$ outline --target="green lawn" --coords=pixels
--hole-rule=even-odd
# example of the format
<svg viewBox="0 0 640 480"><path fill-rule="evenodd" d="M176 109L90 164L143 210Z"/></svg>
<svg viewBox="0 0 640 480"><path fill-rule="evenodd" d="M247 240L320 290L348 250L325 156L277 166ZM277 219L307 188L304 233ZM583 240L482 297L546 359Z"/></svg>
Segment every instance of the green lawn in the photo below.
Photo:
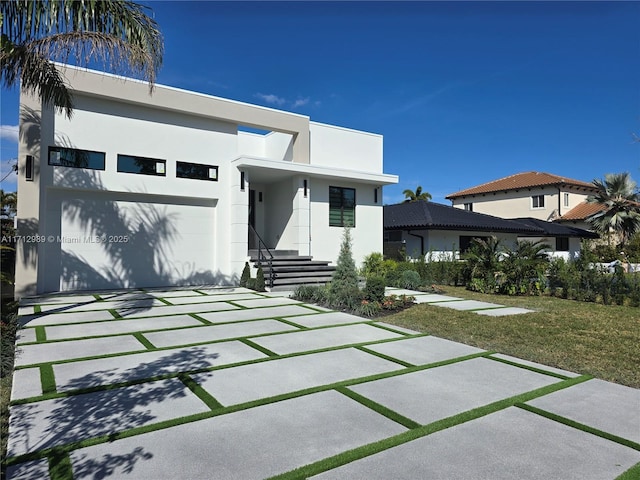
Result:
<svg viewBox="0 0 640 480"><path fill-rule="evenodd" d="M636 307L611 306L545 297L513 297L482 294L468 291L462 287L445 287L445 294L459 297L533 309L534 313L501 317L491 317L424 304L417 305L401 312L384 318L386 322L486 349L493 350L521 358L630 386L640 389L640 309Z"/></svg>

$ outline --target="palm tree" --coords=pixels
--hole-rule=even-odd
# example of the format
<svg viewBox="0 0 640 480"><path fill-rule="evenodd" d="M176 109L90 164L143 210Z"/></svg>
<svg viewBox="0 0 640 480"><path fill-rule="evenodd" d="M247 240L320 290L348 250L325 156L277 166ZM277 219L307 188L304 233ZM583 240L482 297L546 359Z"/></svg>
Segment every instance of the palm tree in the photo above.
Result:
<svg viewBox="0 0 640 480"><path fill-rule="evenodd" d="M410 189L403 190L403 194L406 196L405 202L425 201L429 201L432 197L430 193L426 192L422 192L422 187L418 186L415 191L415 192Z"/></svg>
<svg viewBox="0 0 640 480"><path fill-rule="evenodd" d="M162 36L155 21L144 13L147 8L128 0L84 1L60 0L3 0L0 4L0 17L1 39L0 45L1 83L9 89L19 84L24 90L41 98L44 103L53 106L71 118L73 107L73 100L55 61L66 63L70 61L86 67L92 62L101 62L106 70L119 74L140 77L148 81L152 90L162 60L163 52Z"/></svg>
<svg viewBox="0 0 640 480"><path fill-rule="evenodd" d="M587 220L597 232L609 235L612 232L620 236L621 242L624 245L628 239L640 230L640 197L635 180L634 182L627 171L623 173L606 174L604 180L596 179L592 182L599 192L588 197L587 202L600 205L602 210L588 218Z"/></svg>

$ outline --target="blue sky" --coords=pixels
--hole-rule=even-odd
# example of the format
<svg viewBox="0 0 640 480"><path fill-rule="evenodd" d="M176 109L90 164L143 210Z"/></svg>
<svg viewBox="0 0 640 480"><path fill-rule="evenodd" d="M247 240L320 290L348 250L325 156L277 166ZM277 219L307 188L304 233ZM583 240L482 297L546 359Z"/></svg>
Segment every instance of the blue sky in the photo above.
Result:
<svg viewBox="0 0 640 480"><path fill-rule="evenodd" d="M400 175L400 184L384 188L384 203L401 202L403 190L421 185L437 201L446 203L446 194L522 171L543 171L586 181L603 177L605 173L627 171L640 182L640 143L633 141L633 133L640 135L640 2L185 2L148 2L165 37L165 58L157 83L310 115L310 120L383 134L385 173ZM1 100L1 142L2 178L17 153L18 94L3 89ZM10 175L1 188L15 190L15 175Z"/></svg>

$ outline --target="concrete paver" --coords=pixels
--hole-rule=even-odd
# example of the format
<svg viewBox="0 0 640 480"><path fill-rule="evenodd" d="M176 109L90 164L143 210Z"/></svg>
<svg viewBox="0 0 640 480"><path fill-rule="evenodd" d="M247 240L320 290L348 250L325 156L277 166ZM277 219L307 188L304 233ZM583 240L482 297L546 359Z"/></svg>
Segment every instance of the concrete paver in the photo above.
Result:
<svg viewBox="0 0 640 480"><path fill-rule="evenodd" d="M516 315L521 314L532 313L533 311L528 309L517 307L502 307L504 308L499 308L488 310L479 310L474 312L481 315L497 317L497 316L501 316Z"/></svg>
<svg viewBox="0 0 640 480"><path fill-rule="evenodd" d="M400 365L355 349L346 349L335 351L324 352L242 366L192 376L199 383L221 403L225 406L242 403L313 387L400 369Z"/></svg>
<svg viewBox="0 0 640 480"><path fill-rule="evenodd" d="M50 479L49 472L49 463L47 459L30 461L7 467L7 478L10 480L32 480L36 479L41 480L46 480Z"/></svg>
<svg viewBox="0 0 640 480"><path fill-rule="evenodd" d="M496 358L505 360L522 365L531 367L550 372L562 375L568 378L572 378L579 377L580 374L557 368L548 366L534 362L529 361L525 360L515 357L503 354L496 353L491 355L490 358Z"/></svg>
<svg viewBox="0 0 640 480"><path fill-rule="evenodd" d="M437 302L433 303L434 305L447 308L464 311L472 311L476 310L494 308L499 308L503 305L492 303L473 300L459 300L461 301L449 302L443 302L445 303Z"/></svg>
<svg viewBox="0 0 640 480"><path fill-rule="evenodd" d="M198 303L227 302L228 301L247 300L257 298L265 298L253 293L243 293L235 294L227 293L229 294L205 295L192 296L170 297L162 297L174 305L182 305Z"/></svg>
<svg viewBox="0 0 640 480"><path fill-rule="evenodd" d="M317 313L310 309L299 305L286 305L284 306L269 307L250 309L241 309L232 311L208 313L202 313L198 315L210 322L215 323L230 322L250 320L265 319L277 317L286 317L300 315Z"/></svg>
<svg viewBox="0 0 640 480"><path fill-rule="evenodd" d="M364 324L351 325L282 334L252 339L253 342L278 354L285 354L326 348L364 342L373 342L379 340L402 337L402 335Z"/></svg>
<svg viewBox="0 0 640 480"><path fill-rule="evenodd" d="M518 480L535 480L556 478L589 480L604 479L614 479L640 460L640 452L517 408L512 407L387 450L313 477L314 480L350 479L411 480L422 478L461 480L473 479Z"/></svg>
<svg viewBox="0 0 640 480"><path fill-rule="evenodd" d="M288 305L301 304L302 302L290 298L284 297L277 297L269 298L264 297L260 298L245 300L238 300L233 302L236 304L248 308L266 307L284 305Z"/></svg>
<svg viewBox="0 0 640 480"><path fill-rule="evenodd" d="M179 305L167 305L152 307L135 307L119 308L115 310L122 318L131 318L169 315L189 313L194 313L231 310L236 310L238 307L226 302L210 302L212 303Z"/></svg>
<svg viewBox="0 0 640 480"><path fill-rule="evenodd" d="M534 400L527 403L533 406L570 419L589 426L640 444L640 390L597 379L593 379L575 386L570 389L562 390Z"/></svg>
<svg viewBox="0 0 640 480"><path fill-rule="evenodd" d="M353 315L342 312L328 312L326 313L321 313L311 316L289 317L288 320L300 325L311 328L323 326L335 325L367 321L366 319Z"/></svg>
<svg viewBox="0 0 640 480"><path fill-rule="evenodd" d="M415 365L421 365L438 362L472 354L484 352L484 350L459 343L431 336L424 336L422 337L403 339L397 341L369 346L366 348Z"/></svg>
<svg viewBox="0 0 640 480"><path fill-rule="evenodd" d="M229 338L258 335L269 333L300 330L297 328L277 320L256 320L254 321L232 323L177 330L171 330L159 332L145 333L144 336L154 345L158 347L165 347L194 344L201 342L205 342L216 341Z"/></svg>
<svg viewBox="0 0 640 480"><path fill-rule="evenodd" d="M36 367L28 368L15 370L11 395L11 401L43 395L40 376L40 368Z"/></svg>
<svg viewBox="0 0 640 480"><path fill-rule="evenodd" d="M87 322L109 320L113 320L115 317L108 311L102 310L100 311L81 312L69 313L49 313L35 316L29 315L20 318L20 324L24 326L30 327L51 325L80 323Z"/></svg>
<svg viewBox="0 0 640 480"><path fill-rule="evenodd" d="M125 333L163 329L196 326L203 326L202 322L188 315L175 315L177 316L157 317L137 319L115 320L104 322L87 323L78 325L50 326L45 328L47 339L51 340L68 339L95 336L108 335L114 335Z"/></svg>
<svg viewBox="0 0 640 480"><path fill-rule="evenodd" d="M13 432L8 441L8 456L15 456L80 440L99 436L174 418L209 411L208 407L198 398L178 379L168 379L105 391L72 396L11 407L10 428Z"/></svg>
<svg viewBox="0 0 640 480"><path fill-rule="evenodd" d="M483 358L476 358L452 364L353 386L350 389L422 424L426 424L506 398L558 382L558 379Z"/></svg>
<svg viewBox="0 0 640 480"><path fill-rule="evenodd" d="M266 405L171 428L170 433L163 430L77 450L70 454L75 480L94 479L96 471L103 465L109 465L115 478L127 478L139 480L186 479L263 479L371 442L403 432L405 428L333 390Z"/></svg>
<svg viewBox="0 0 640 480"><path fill-rule="evenodd" d="M139 380L156 376L191 371L241 362L266 358L265 354L238 341L231 341L212 344L181 348L132 354L99 359L79 361L69 363L57 364L53 366L57 388L59 392Z"/></svg>
<svg viewBox="0 0 640 480"><path fill-rule="evenodd" d="M122 336L102 338L77 340L73 340L58 342L24 345L20 347L15 362L15 366L21 366L40 363L111 354L144 350L146 349L136 338L130 335L122 335Z"/></svg>

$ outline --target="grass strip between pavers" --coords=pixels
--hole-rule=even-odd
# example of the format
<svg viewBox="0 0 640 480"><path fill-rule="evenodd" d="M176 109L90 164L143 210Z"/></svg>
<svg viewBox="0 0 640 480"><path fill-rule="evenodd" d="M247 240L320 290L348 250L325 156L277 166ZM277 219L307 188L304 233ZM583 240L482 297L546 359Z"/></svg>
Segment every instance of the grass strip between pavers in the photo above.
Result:
<svg viewBox="0 0 640 480"><path fill-rule="evenodd" d="M216 411L224 408L222 404L218 402L215 398L190 376L186 374L181 373L177 376L187 388L188 388L213 411Z"/></svg>
<svg viewBox="0 0 640 480"><path fill-rule="evenodd" d="M378 403L373 401L366 397L344 387L338 387L334 389L340 393L363 405L393 421L397 422L408 429L420 428L420 424Z"/></svg>
<svg viewBox="0 0 640 480"><path fill-rule="evenodd" d="M51 364L42 364L39 368L40 372L40 376L41 384L43 395L53 394L57 393L57 389L53 367Z"/></svg>
<svg viewBox="0 0 640 480"><path fill-rule="evenodd" d="M107 311L116 319L124 319L116 309L108 309ZM95 323L93 322L86 322L89 323ZM63 323L62 325L64 325Z"/></svg>
<svg viewBox="0 0 640 480"><path fill-rule="evenodd" d="M615 479L616 480L636 480L640 478L640 463L638 463L622 474Z"/></svg>
<svg viewBox="0 0 640 480"><path fill-rule="evenodd" d="M43 312L42 311L40 305L34 305L34 314L38 314Z"/></svg>
<svg viewBox="0 0 640 480"><path fill-rule="evenodd" d="M168 300L165 299L160 297L153 297L166 305L172 306L176 306Z"/></svg>
<svg viewBox="0 0 640 480"><path fill-rule="evenodd" d="M73 480L73 473L71 461L68 452L56 452L49 456L49 472L50 480Z"/></svg>
<svg viewBox="0 0 640 480"><path fill-rule="evenodd" d="M287 472L271 477L266 480L301 480L344 465L352 462L417 439L467 422L513 406L589 380L591 376L581 376L537 389L451 416L423 426L418 427L394 436L344 452Z"/></svg>
<svg viewBox="0 0 640 480"><path fill-rule="evenodd" d="M273 317L273 319L293 327L297 328L301 330L308 330L312 328L307 326L301 325L282 317Z"/></svg>
<svg viewBox="0 0 640 480"><path fill-rule="evenodd" d="M207 320L195 313L189 313L187 315L199 321L205 326L212 326L216 324L212 322L211 322L208 320Z"/></svg>
<svg viewBox="0 0 640 480"><path fill-rule="evenodd" d="M370 325L393 333L400 334L406 336L408 336L415 335L410 333L401 331L390 327L391 326L382 325L378 323L375 323L381 321L378 319L370 319L369 323Z"/></svg>
<svg viewBox="0 0 640 480"><path fill-rule="evenodd" d="M572 420L542 409L526 404L516 404L515 406L532 413L577 429L603 438L628 447L638 451L640 451L640 444L636 442L618 436L589 426L585 424Z"/></svg>
<svg viewBox="0 0 640 480"><path fill-rule="evenodd" d="M412 367L416 366L416 365L393 357L367 348L363 346L355 347L355 348L368 354L370 354L389 361L396 363L405 367Z"/></svg>
<svg viewBox="0 0 640 480"><path fill-rule="evenodd" d="M35 329L36 342L38 343L47 341L46 334L46 332L44 326L36 326Z"/></svg>
<svg viewBox="0 0 640 480"><path fill-rule="evenodd" d="M280 356L276 353L254 342L253 342L247 338L241 338L243 339L239 339L239 341L250 347L255 349L263 353L269 357L278 357Z"/></svg>
<svg viewBox="0 0 640 480"><path fill-rule="evenodd" d="M157 347L150 342L141 332L136 332L132 334L137 340L149 350L157 350Z"/></svg>

